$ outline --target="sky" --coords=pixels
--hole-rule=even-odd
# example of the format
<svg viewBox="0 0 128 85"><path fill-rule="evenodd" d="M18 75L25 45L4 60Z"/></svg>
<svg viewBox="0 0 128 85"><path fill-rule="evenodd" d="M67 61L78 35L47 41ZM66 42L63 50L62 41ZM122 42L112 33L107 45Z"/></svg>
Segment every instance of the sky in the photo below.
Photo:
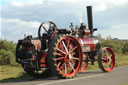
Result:
<svg viewBox="0 0 128 85"><path fill-rule="evenodd" d="M112 38L127 39L128 39L128 0L0 0L0 38L14 41L15 42L16 42L24 37L24 34L28 35L32 35L37 38L38 34L37 34L39 26L43 21L48 20L55 22L59 29L60 28L65 28L70 29L69 26L72 21L74 25L80 25L80 23L84 23L87 24L87 17L86 6L92 6L93 8L93 21L94 25L93 26L98 29L97 32L94 33L94 35L100 34L105 38L110 35L111 35Z"/></svg>

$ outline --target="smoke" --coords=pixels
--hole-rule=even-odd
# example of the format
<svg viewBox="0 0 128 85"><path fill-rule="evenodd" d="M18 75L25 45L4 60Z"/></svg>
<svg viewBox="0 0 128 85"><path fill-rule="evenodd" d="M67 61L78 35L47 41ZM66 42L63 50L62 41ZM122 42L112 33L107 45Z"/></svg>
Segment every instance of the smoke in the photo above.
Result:
<svg viewBox="0 0 128 85"><path fill-rule="evenodd" d="M80 17L80 23L84 23L84 21L82 17Z"/></svg>

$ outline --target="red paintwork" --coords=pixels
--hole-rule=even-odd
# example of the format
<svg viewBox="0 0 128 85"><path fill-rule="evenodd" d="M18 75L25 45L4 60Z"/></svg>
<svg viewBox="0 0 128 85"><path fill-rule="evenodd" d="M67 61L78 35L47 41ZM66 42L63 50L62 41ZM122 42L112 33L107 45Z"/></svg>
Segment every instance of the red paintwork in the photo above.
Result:
<svg viewBox="0 0 128 85"><path fill-rule="evenodd" d="M85 29L85 31L84 29L85 35L89 35L90 34L90 30L89 29Z"/></svg>
<svg viewBox="0 0 128 85"><path fill-rule="evenodd" d="M42 68L46 68L46 63L45 59L47 55L47 53L43 53L45 54L41 57L40 62L40 67Z"/></svg>
<svg viewBox="0 0 128 85"><path fill-rule="evenodd" d="M47 52L42 55L42 53L40 53L40 57L41 55L40 64L41 69L42 68L46 68L46 61L45 60L47 53ZM36 50L38 50L40 52L41 46L41 41L39 40L32 40L32 42L35 46ZM38 57L39 57L39 56L38 55Z"/></svg>
<svg viewBox="0 0 128 85"><path fill-rule="evenodd" d="M40 53L41 58L40 61L40 67L42 68L46 68L46 63L45 59L47 55L47 52L43 53L45 54ZM38 51L40 52L41 46L41 41L39 40L32 40L32 42L35 46Z"/></svg>
<svg viewBox="0 0 128 85"><path fill-rule="evenodd" d="M35 46L35 47L39 52L41 48L41 41L39 40L32 40L32 42Z"/></svg>
<svg viewBox="0 0 128 85"><path fill-rule="evenodd" d="M79 42L81 46L86 46L90 47L90 52L95 50L95 43L93 38L91 37L89 38L77 38L77 39Z"/></svg>
<svg viewBox="0 0 128 85"><path fill-rule="evenodd" d="M50 39L52 40L53 39L55 35L58 31L54 31Z"/></svg>

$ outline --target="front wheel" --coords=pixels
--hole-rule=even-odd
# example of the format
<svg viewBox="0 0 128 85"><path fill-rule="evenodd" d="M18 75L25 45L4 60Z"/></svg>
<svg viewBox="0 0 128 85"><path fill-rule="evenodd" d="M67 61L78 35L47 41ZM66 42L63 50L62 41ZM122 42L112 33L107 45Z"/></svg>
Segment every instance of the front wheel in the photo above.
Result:
<svg viewBox="0 0 128 85"><path fill-rule="evenodd" d="M115 55L112 49L107 47L103 47L105 48L100 49L98 53L98 60L99 68L104 72L108 72L112 71L115 65Z"/></svg>

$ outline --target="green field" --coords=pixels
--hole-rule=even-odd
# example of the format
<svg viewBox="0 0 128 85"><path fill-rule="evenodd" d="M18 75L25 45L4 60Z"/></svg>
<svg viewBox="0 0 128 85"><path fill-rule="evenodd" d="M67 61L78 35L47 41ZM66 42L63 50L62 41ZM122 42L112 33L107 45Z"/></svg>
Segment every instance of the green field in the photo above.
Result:
<svg viewBox="0 0 128 85"><path fill-rule="evenodd" d="M21 66L20 65L16 66L6 65L1 65L0 68L0 81L3 82L9 81L22 80L31 79L31 77L27 76L24 72ZM114 66L118 67L116 66L121 66L128 65L128 55L126 55L116 54L116 65ZM95 62L95 65L91 65L89 62L89 65L86 71L86 72L89 71L94 70L98 70L99 68L97 64L97 62Z"/></svg>

